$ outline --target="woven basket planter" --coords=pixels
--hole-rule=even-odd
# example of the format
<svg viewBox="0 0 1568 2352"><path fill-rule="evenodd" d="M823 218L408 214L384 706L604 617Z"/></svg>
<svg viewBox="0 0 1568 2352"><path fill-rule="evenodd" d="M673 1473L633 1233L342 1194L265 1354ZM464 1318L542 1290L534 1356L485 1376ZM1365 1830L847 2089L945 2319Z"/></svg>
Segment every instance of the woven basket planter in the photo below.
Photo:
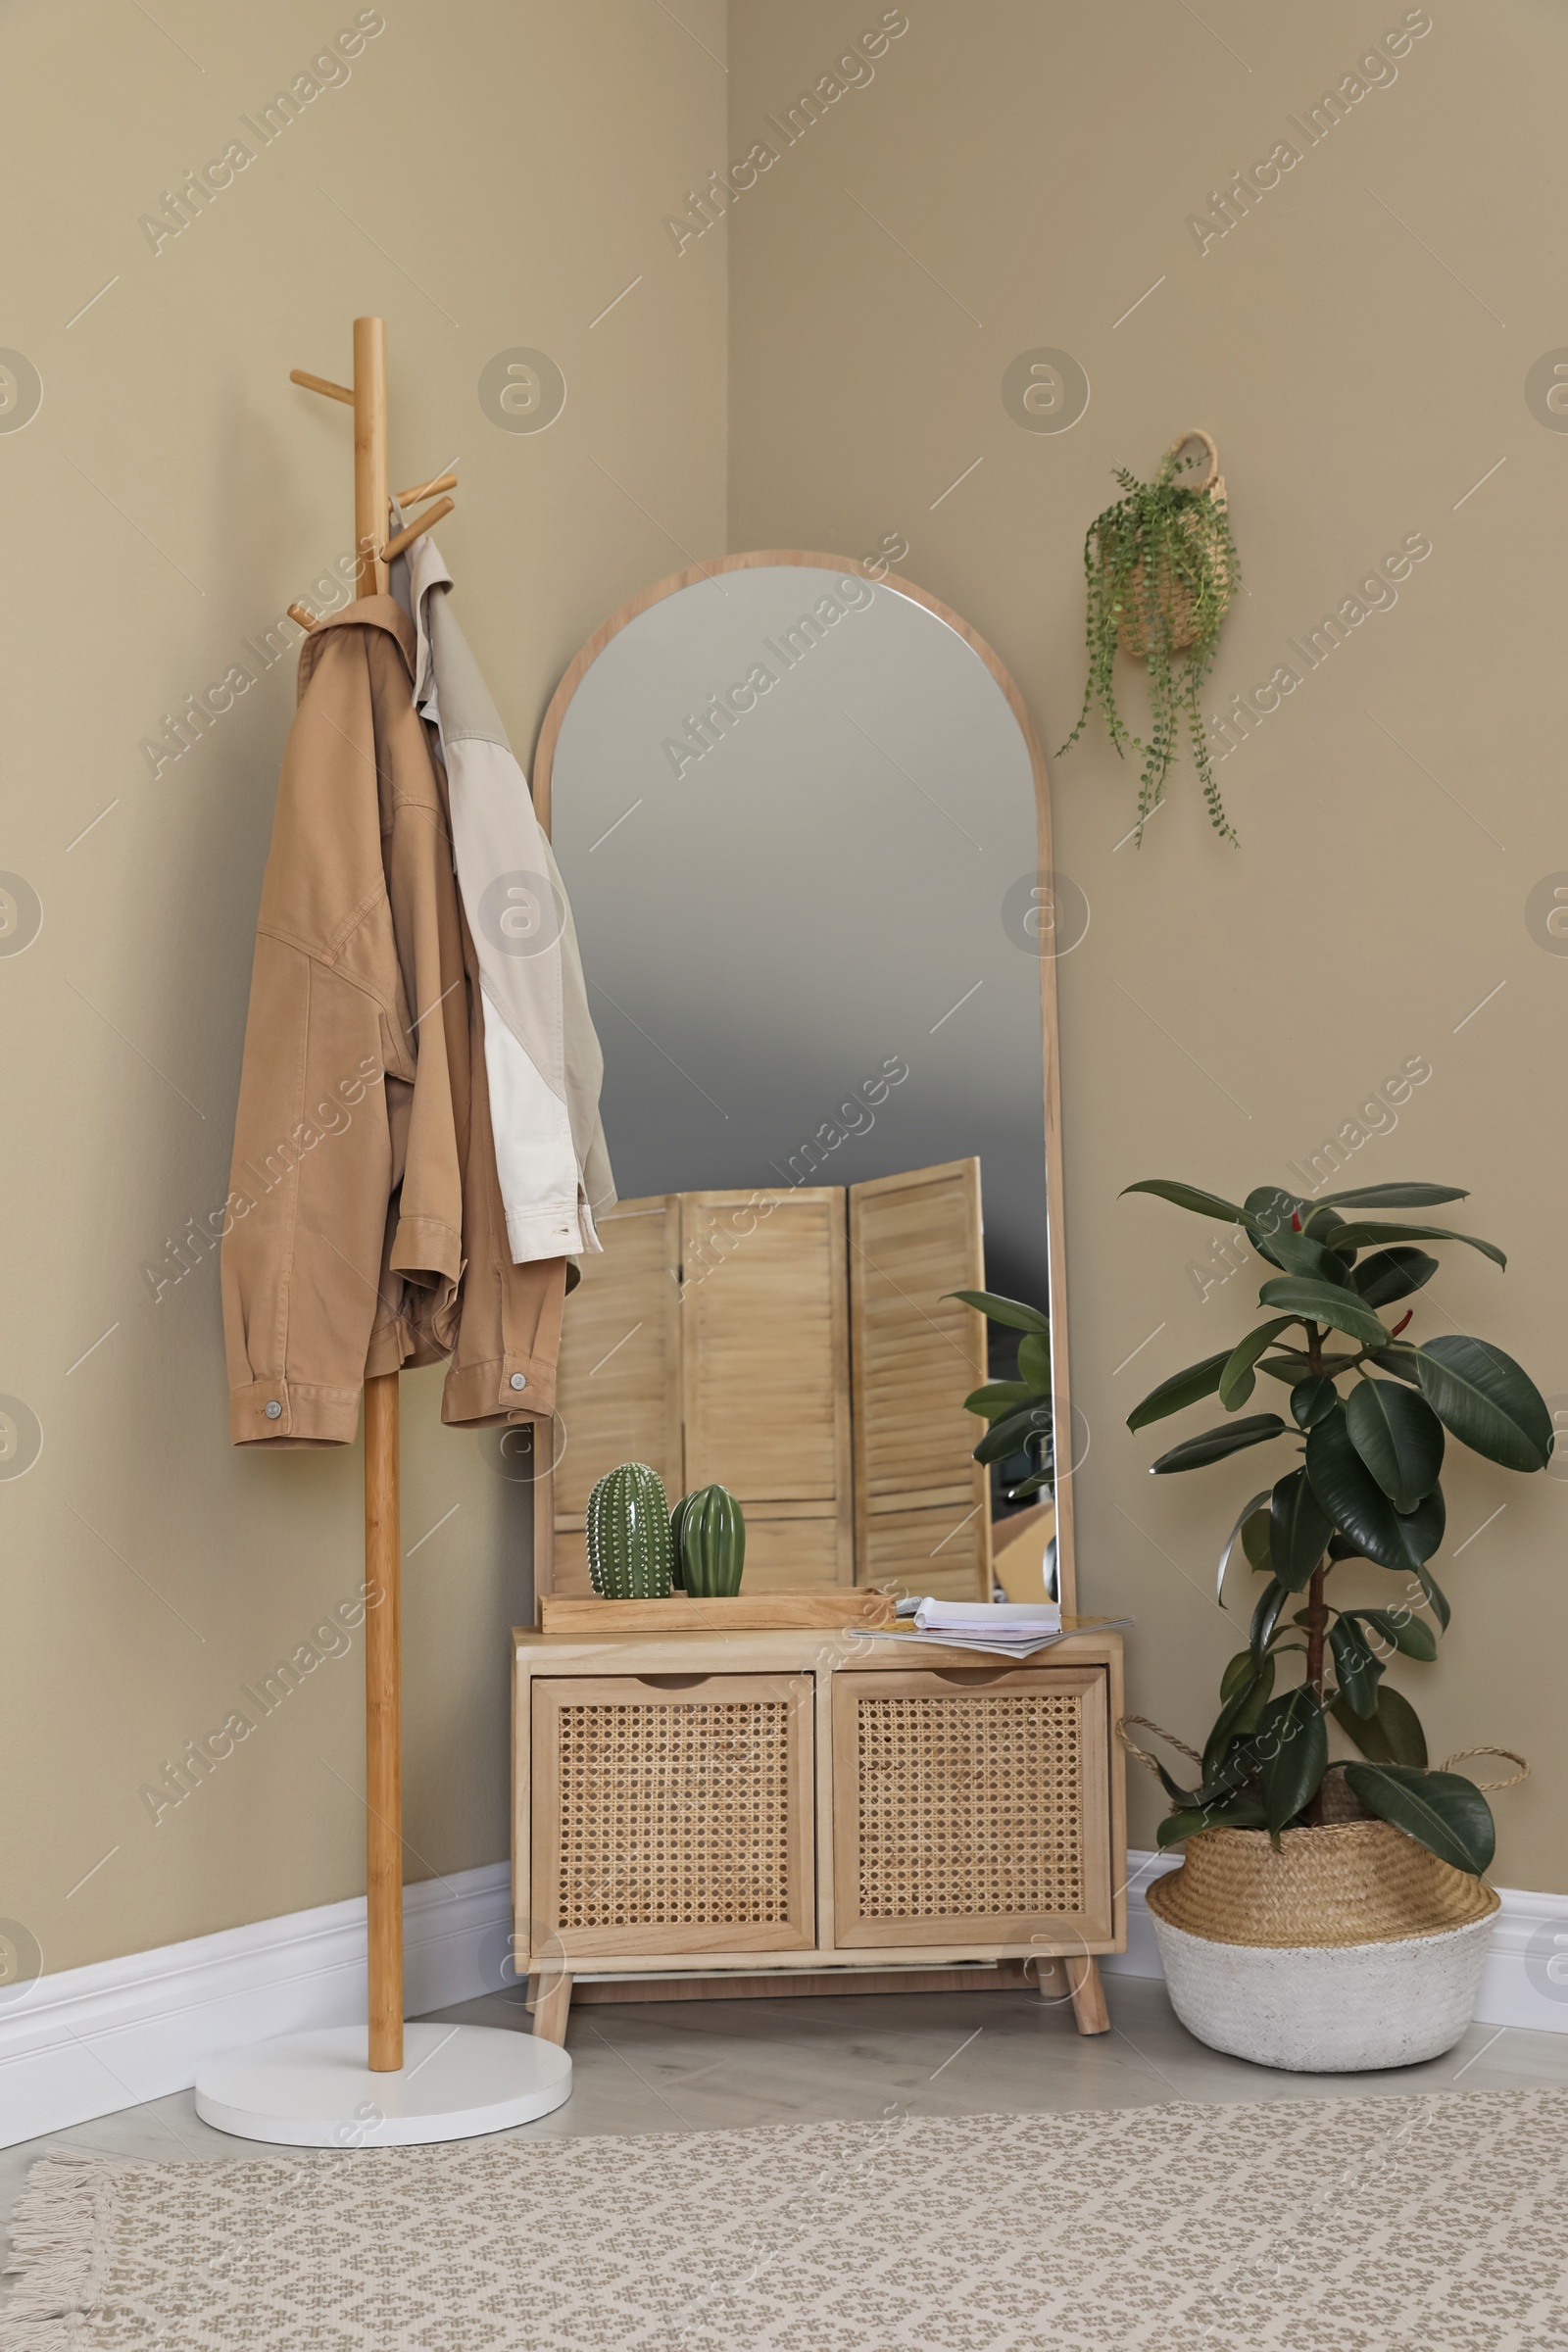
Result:
<svg viewBox="0 0 1568 2352"><path fill-rule="evenodd" d="M1460 2038L1473 2014L1498 1898L1483 1882L1451 1868L1387 1822L1360 1820L1284 1832L1277 1852L1263 1831L1209 1830L1188 1839L1182 1868L1151 1884L1147 1897L1174 2009L1187 2029L1211 2047L1291 2071L1339 2072L1406 2065L1439 2055Z"/></svg>
<svg viewBox="0 0 1568 2352"><path fill-rule="evenodd" d="M1118 627L1118 638L1123 651L1134 659L1148 659L1148 636L1144 607L1146 567L1141 562L1130 575L1127 598ZM1196 640L1195 598L1179 577L1164 582L1163 601L1170 635L1168 651L1173 655L1187 651ZM1226 486L1218 467L1217 448L1211 436L1200 427L1178 438L1166 456L1176 456L1189 440L1202 441L1208 453L1209 466L1207 478L1191 486L1222 508L1226 503ZM1184 516L1184 526L1195 536L1200 526L1197 514Z"/></svg>

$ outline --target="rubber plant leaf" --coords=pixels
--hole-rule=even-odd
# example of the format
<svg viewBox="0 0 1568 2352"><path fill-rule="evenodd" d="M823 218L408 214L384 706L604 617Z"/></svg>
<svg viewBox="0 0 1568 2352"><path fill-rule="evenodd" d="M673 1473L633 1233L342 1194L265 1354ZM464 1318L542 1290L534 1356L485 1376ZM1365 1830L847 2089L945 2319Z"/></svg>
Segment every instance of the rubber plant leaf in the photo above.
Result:
<svg viewBox="0 0 1568 2352"><path fill-rule="evenodd" d="M1466 1190L1431 1184L1390 1182L1324 1196L1320 1205L1331 1207L1350 1206L1375 1208L1429 1207L1470 1197Z"/></svg>
<svg viewBox="0 0 1568 2352"><path fill-rule="evenodd" d="M1369 1644L1354 1616L1343 1615L1331 1626L1328 1637L1340 1691L1358 1717L1367 1718L1376 1712L1378 1684L1384 1671L1383 1662Z"/></svg>
<svg viewBox="0 0 1568 2352"><path fill-rule="evenodd" d="M1446 1596L1428 1567L1424 1565L1416 1567L1415 1573L1421 1585L1425 1598L1441 1629L1446 1632L1450 1622L1451 1611Z"/></svg>
<svg viewBox="0 0 1568 2352"><path fill-rule="evenodd" d="M1231 1351L1224 1350L1170 1376L1145 1396L1128 1417L1127 1426L1133 1432L1216 1393Z"/></svg>
<svg viewBox="0 0 1568 2352"><path fill-rule="evenodd" d="M1481 1252L1501 1267L1506 1267L1506 1256L1499 1248L1478 1237L1424 1225L1352 1222L1342 1227L1336 1236L1335 1247L1345 1249L1378 1248L1389 1244L1434 1240L1461 1242Z"/></svg>
<svg viewBox="0 0 1568 2352"><path fill-rule="evenodd" d="M1156 1844L1163 1850L1210 1828L1262 1828L1267 1823L1263 1805L1249 1794L1232 1798L1227 1804L1174 1813L1161 1821L1156 1832Z"/></svg>
<svg viewBox="0 0 1568 2352"><path fill-rule="evenodd" d="M1343 1697L1332 1703L1331 1712L1365 1757L1374 1762L1396 1764L1424 1770L1429 1759L1424 1733L1414 1708L1401 1692L1385 1682L1378 1689L1375 1711L1370 1717L1360 1718Z"/></svg>
<svg viewBox="0 0 1568 2352"><path fill-rule="evenodd" d="M1275 1838L1315 1795L1328 1765L1327 1736L1322 1713L1309 1687L1300 1684L1267 1706L1257 1731L1261 1759L1259 1774L1268 1830Z"/></svg>
<svg viewBox="0 0 1568 2352"><path fill-rule="evenodd" d="M1375 1252L1354 1267L1351 1277L1352 1285L1365 1303L1376 1310L1397 1301L1420 1290L1439 1269L1439 1260L1413 1248L1394 1248Z"/></svg>
<svg viewBox="0 0 1568 2352"><path fill-rule="evenodd" d="M1348 1261L1318 1239L1287 1229L1271 1237L1267 1252L1287 1274L1326 1281L1338 1287L1347 1287L1350 1280Z"/></svg>
<svg viewBox="0 0 1568 2352"><path fill-rule="evenodd" d="M957 1291L944 1296L956 1298L980 1311L993 1321L1027 1333L1048 1334L1050 1329L1049 1316L1029 1304L985 1292Z"/></svg>
<svg viewBox="0 0 1568 2352"><path fill-rule="evenodd" d="M1309 1374L1293 1386L1290 1400L1292 1416L1302 1431L1307 1431L1330 1412L1340 1400L1333 1381L1324 1376Z"/></svg>
<svg viewBox="0 0 1568 2352"><path fill-rule="evenodd" d="M1288 1592L1303 1591L1322 1557L1335 1528L1302 1467L1280 1480L1273 1489L1270 1505L1270 1551L1275 1576Z"/></svg>
<svg viewBox="0 0 1568 2352"><path fill-rule="evenodd" d="M1376 1608L1360 1608L1348 1614L1373 1630L1393 1648L1423 1663L1433 1662L1437 1655L1437 1637L1425 1622L1404 1609L1392 1611Z"/></svg>
<svg viewBox="0 0 1568 2352"><path fill-rule="evenodd" d="M1365 1378L1356 1383L1346 1401L1346 1425L1356 1453L1399 1513L1408 1513L1439 1484L1446 1442L1442 1423L1424 1397L1391 1381Z"/></svg>
<svg viewBox="0 0 1568 2352"><path fill-rule="evenodd" d="M1265 1350L1296 1318L1291 1316L1279 1316L1254 1327L1232 1351L1223 1369L1218 1386L1219 1401L1229 1411L1234 1411L1250 1399L1255 1385L1254 1365Z"/></svg>
<svg viewBox="0 0 1568 2352"><path fill-rule="evenodd" d="M1238 1538L1243 1536L1248 1522L1269 1500L1270 1491L1264 1490L1250 1498L1237 1517L1219 1558L1216 1588L1216 1600L1222 1601L1224 1582Z"/></svg>
<svg viewBox="0 0 1568 2352"><path fill-rule="evenodd" d="M1348 1290L1305 1277L1286 1276L1262 1284L1259 1294L1260 1304L1287 1311L1295 1318L1305 1319L1340 1330L1366 1347L1384 1347L1391 1336L1377 1316Z"/></svg>
<svg viewBox="0 0 1568 2352"><path fill-rule="evenodd" d="M1253 1232L1262 1232L1272 1241L1272 1232L1255 1213L1198 1188L1170 1180L1142 1180L1125 1188L1122 1197L1135 1193L1152 1194L1195 1213L1234 1225L1239 1224Z"/></svg>
<svg viewBox="0 0 1568 2352"><path fill-rule="evenodd" d="M1372 1351L1370 1359L1378 1368L1413 1387L1420 1387L1419 1359L1421 1350L1414 1343L1399 1341Z"/></svg>
<svg viewBox="0 0 1568 2352"><path fill-rule="evenodd" d="M977 1463L989 1464L1004 1460L1010 1455L1021 1451L1029 1439L1051 1430L1053 1426L1053 1408L1049 1401L1037 1399L1026 1407L996 1420L974 1448L972 1457Z"/></svg>
<svg viewBox="0 0 1568 2352"><path fill-rule="evenodd" d="M1293 1386L1315 1373L1311 1358L1304 1350L1284 1349L1260 1360L1257 1369ZM1323 1350L1319 1359L1322 1375L1332 1380L1356 1365L1361 1359L1358 1353Z"/></svg>
<svg viewBox="0 0 1568 2352"><path fill-rule="evenodd" d="M1256 1573L1273 1574L1269 1536L1268 1492L1257 1497L1257 1504L1244 1521L1242 1529L1243 1547L1251 1569Z"/></svg>
<svg viewBox="0 0 1568 2352"><path fill-rule="evenodd" d="M1423 1396L1449 1431L1471 1449L1507 1468L1528 1472L1544 1469L1552 1451L1553 1424L1547 1405L1521 1366L1495 1347L1473 1337L1444 1335L1424 1344L1418 1351L1418 1370Z"/></svg>
<svg viewBox="0 0 1568 2352"><path fill-rule="evenodd" d="M1165 1474L1192 1469L1224 1459L1233 1453L1287 1433L1287 1424L1277 1414L1261 1414L1221 1426L1184 1441L1157 1458L1151 1466L1152 1474Z"/></svg>
<svg viewBox="0 0 1568 2352"><path fill-rule="evenodd" d="M1423 1564L1440 1546L1446 1522L1441 1490L1436 1490L1408 1514L1400 1514L1363 1463L1351 1442L1343 1404L1324 1418L1307 1434L1306 1472L1314 1491L1337 1530L1345 1533L1359 1554L1391 1569L1413 1569Z"/></svg>
<svg viewBox="0 0 1568 2352"><path fill-rule="evenodd" d="M1272 1642L1285 1604L1290 1595L1290 1590L1276 1578L1271 1578L1254 1606L1250 1628L1249 1646L1254 1658L1261 1659Z"/></svg>
<svg viewBox="0 0 1568 2352"><path fill-rule="evenodd" d="M1347 1765L1344 1778L1362 1804L1371 1812L1392 1823L1456 1869L1479 1876L1491 1865L1494 1850L1494 1824L1482 1790L1461 1775L1366 1762Z"/></svg>
<svg viewBox="0 0 1568 2352"><path fill-rule="evenodd" d="M1023 1382L999 1382L985 1385L973 1391L964 1400L964 1409L990 1421L1034 1402L1036 1393Z"/></svg>
<svg viewBox="0 0 1568 2352"><path fill-rule="evenodd" d="M1207 1739L1202 1761L1202 1781L1207 1787L1226 1761L1233 1739L1244 1738L1256 1729L1259 1718L1271 1695L1275 1666L1274 1658L1266 1656L1260 1661L1250 1659L1250 1678L1241 1683L1225 1701Z"/></svg>

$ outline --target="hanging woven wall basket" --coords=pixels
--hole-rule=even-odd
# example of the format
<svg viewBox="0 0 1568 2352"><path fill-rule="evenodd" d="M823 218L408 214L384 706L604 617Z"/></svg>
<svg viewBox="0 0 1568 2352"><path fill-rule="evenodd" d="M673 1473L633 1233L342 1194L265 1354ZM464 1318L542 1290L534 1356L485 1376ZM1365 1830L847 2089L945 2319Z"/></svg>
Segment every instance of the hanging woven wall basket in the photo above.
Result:
<svg viewBox="0 0 1568 2352"><path fill-rule="evenodd" d="M1162 614L1168 633L1168 651L1173 654L1186 652L1197 640L1196 594L1178 571L1164 564L1153 584L1153 612ZM1151 594L1146 565L1141 562L1133 568L1119 625L1119 639L1123 652L1141 661L1148 658L1151 621ZM1189 443L1201 442L1207 456L1207 477L1183 485L1223 512L1227 506L1226 489L1213 437L1201 428L1194 428L1178 437L1166 453L1165 463L1172 466ZM1180 525L1195 542L1204 535L1204 517L1200 509L1191 507ZM1233 590L1230 565L1222 552L1219 568L1224 608L1228 608ZM1108 549L1102 545L1102 564L1108 569Z"/></svg>

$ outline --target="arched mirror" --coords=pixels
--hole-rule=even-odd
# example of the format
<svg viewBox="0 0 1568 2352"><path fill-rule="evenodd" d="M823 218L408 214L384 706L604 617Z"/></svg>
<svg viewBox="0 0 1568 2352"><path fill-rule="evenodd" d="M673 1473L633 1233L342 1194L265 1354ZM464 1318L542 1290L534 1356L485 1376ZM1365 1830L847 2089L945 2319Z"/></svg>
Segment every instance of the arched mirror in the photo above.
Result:
<svg viewBox="0 0 1568 2352"><path fill-rule="evenodd" d="M1047 766L1022 698L994 652L954 612L915 587L832 556L787 551L734 556L660 582L612 616L567 670L541 728L533 787L571 899L605 1066L603 1116L619 1194L566 1312L547 1590L587 1591L582 1523L592 1480L619 1459L649 1460L674 1494L714 1480L736 1492L748 1517L747 1589L857 1582L967 1598L1053 1589L1074 1605L1054 967L1088 920L1053 885ZM1040 1442L988 1472L969 1458L985 1425L963 1406L973 1389L1018 1378L1019 1335L949 1296L982 1288L1050 1311L1051 1337L1028 1360L1049 1370L1056 1439L1054 1474L1013 1516L1006 1493L1052 1460Z"/></svg>

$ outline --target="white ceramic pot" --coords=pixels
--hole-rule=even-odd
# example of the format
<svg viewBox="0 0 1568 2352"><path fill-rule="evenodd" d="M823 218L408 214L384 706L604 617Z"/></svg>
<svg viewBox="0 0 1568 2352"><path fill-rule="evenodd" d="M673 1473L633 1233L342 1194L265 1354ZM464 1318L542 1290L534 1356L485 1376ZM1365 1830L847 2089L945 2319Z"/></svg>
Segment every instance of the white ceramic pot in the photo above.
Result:
<svg viewBox="0 0 1568 2352"><path fill-rule="evenodd" d="M1358 1944L1275 1947L1217 1942L1189 1933L1151 1913L1173 2007L1187 2030L1209 2046L1259 2064L1292 2071L1330 2073L1408 2066L1437 2056L1454 2046L1472 2018L1493 1927L1494 1904L1484 1916L1433 1934Z"/></svg>

